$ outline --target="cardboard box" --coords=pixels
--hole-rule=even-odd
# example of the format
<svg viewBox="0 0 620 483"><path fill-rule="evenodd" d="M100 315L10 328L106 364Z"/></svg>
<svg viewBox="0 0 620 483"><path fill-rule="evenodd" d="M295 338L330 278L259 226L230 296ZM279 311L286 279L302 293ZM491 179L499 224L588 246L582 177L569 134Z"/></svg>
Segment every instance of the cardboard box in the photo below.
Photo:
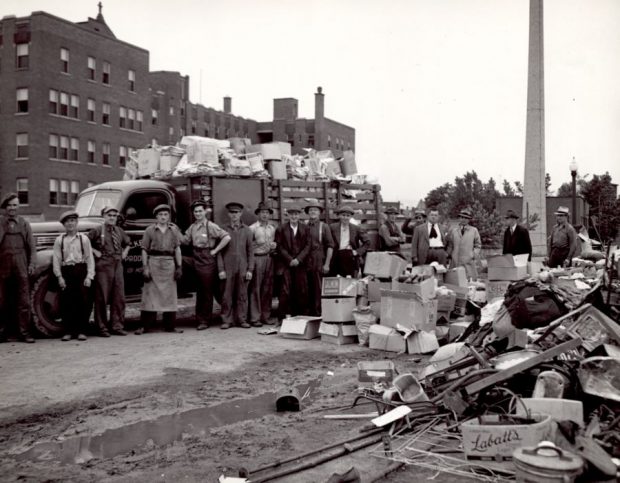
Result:
<svg viewBox="0 0 620 483"><path fill-rule="evenodd" d="M454 311L452 312L458 316L464 316L466 313L466 307L468 298L469 288L467 287L461 287L456 285L446 284L444 286L455 292L456 296L455 303Z"/></svg>
<svg viewBox="0 0 620 483"><path fill-rule="evenodd" d="M324 277L322 281L322 297L354 297L358 295L358 289L359 283L358 279L341 277Z"/></svg>
<svg viewBox="0 0 620 483"><path fill-rule="evenodd" d="M434 278L429 278L417 283L403 283L393 280L391 289L395 291L400 291L412 293L418 295L424 302L435 297L436 281Z"/></svg>
<svg viewBox="0 0 620 483"><path fill-rule="evenodd" d="M276 160L281 161L284 154L290 156L291 152L291 147L289 143L283 142L274 142L272 143L267 143L252 145L246 148L246 153L260 153L264 160Z"/></svg>
<svg viewBox="0 0 620 483"><path fill-rule="evenodd" d="M160 157L160 161L159 165L161 170L165 171L169 171L175 169L180 160L182 156L178 155L163 155L163 153Z"/></svg>
<svg viewBox="0 0 620 483"><path fill-rule="evenodd" d="M352 312L356 307L356 299L353 297L339 297L335 298L322 298L321 302L322 314L322 320L326 322L349 322L354 321Z"/></svg>
<svg viewBox="0 0 620 483"><path fill-rule="evenodd" d="M369 303L376 302L380 302L381 298L381 294L380 292L382 289L387 290L391 290L392 287L391 282L373 281L369 281L367 285L367 295Z"/></svg>
<svg viewBox="0 0 620 483"><path fill-rule="evenodd" d="M364 268L364 275L373 275L379 278L395 278L401 274L402 274L408 262L396 254L389 252L367 252Z"/></svg>
<svg viewBox="0 0 620 483"><path fill-rule="evenodd" d="M339 323L335 323L321 322L319 329L322 341L338 345L353 344L357 343L357 329L355 325Z"/></svg>
<svg viewBox="0 0 620 483"><path fill-rule="evenodd" d="M457 267L447 271L444 277L445 284L454 285L460 287L467 287L468 284L465 267Z"/></svg>
<svg viewBox="0 0 620 483"><path fill-rule="evenodd" d="M493 302L496 298L503 298L508 286L513 282L509 281L490 281L490 280L485 283L486 287L487 299L489 303Z"/></svg>
<svg viewBox="0 0 620 483"><path fill-rule="evenodd" d="M357 363L358 371L358 382L363 383L359 385L371 386L375 383L385 383L391 386L392 380L396 374L396 370L393 361L361 361Z"/></svg>
<svg viewBox="0 0 620 483"><path fill-rule="evenodd" d="M138 176L147 176L159 170L160 162L160 154L159 150L152 148L147 149L139 149L137 152Z"/></svg>
<svg viewBox="0 0 620 483"><path fill-rule="evenodd" d="M381 307L380 324L384 326L395 328L400 326L406 329L414 329L422 331L431 331L435 329L437 314L437 302L434 298L425 302L416 295L412 293L395 291L381 290L382 297L381 302Z"/></svg>
<svg viewBox="0 0 620 483"><path fill-rule="evenodd" d="M438 313L449 313L453 311L455 307L456 297L456 293L452 291L448 293L439 293L436 295L437 303L437 309Z"/></svg>
<svg viewBox="0 0 620 483"><path fill-rule="evenodd" d="M279 332L279 336L286 338L310 340L319 337L319 329L321 321L321 317L303 316L296 316L283 319Z"/></svg>
<svg viewBox="0 0 620 483"><path fill-rule="evenodd" d="M427 332L425 331L417 331L419 332L414 332L407 337L407 352L410 354L425 354L435 352L439 347L438 341L434 331Z"/></svg>
<svg viewBox="0 0 620 483"><path fill-rule="evenodd" d="M338 177L342 175L340 163L336 160L332 159L325 163L325 173L327 176Z"/></svg>
<svg viewBox="0 0 620 483"><path fill-rule="evenodd" d="M522 279L527 277L527 255L500 255L487 258L488 274L488 280L508 280L513 281Z"/></svg>
<svg viewBox="0 0 620 483"><path fill-rule="evenodd" d="M198 136L184 136L181 140L180 145L186 148L187 159L190 164L208 164L216 166L219 165L218 146L218 141L210 138L205 138Z"/></svg>
<svg viewBox="0 0 620 483"><path fill-rule="evenodd" d="M527 272L529 276L535 275L541 272L544 268L542 262L528 262L527 265Z"/></svg>
<svg viewBox="0 0 620 483"><path fill-rule="evenodd" d="M369 330L369 348L392 352L402 353L406 352L406 341L402 334L401 334L392 328L379 325L372 325Z"/></svg>
<svg viewBox="0 0 620 483"><path fill-rule="evenodd" d="M463 449L466 456L471 459L493 459L498 458L511 459L513 450L522 447L535 447L542 441L549 440L553 441L555 430L549 415L532 414L532 418L537 422L530 424L509 424L507 420L499 415L487 415L467 421L461 424L463 443Z"/></svg>
<svg viewBox="0 0 620 483"><path fill-rule="evenodd" d="M352 150L347 150L343 152L343 158L340 162L341 169L343 176L350 176L358 173L354 154Z"/></svg>

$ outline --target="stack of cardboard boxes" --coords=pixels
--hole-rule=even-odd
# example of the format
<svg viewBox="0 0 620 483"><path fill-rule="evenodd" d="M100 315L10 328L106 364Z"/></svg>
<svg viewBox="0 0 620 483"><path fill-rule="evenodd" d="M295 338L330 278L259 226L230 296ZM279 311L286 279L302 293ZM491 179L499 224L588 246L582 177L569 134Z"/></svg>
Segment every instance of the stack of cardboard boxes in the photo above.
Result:
<svg viewBox="0 0 620 483"><path fill-rule="evenodd" d="M326 277L323 279L321 304L322 314L322 321L320 325L319 332L321 336L321 340L338 345L349 344L357 343L357 330L354 322L353 311L357 305L357 301L359 281L353 278L335 277Z"/></svg>
<svg viewBox="0 0 620 483"><path fill-rule="evenodd" d="M487 301L492 303L495 299L503 297L509 285L514 282L528 277L528 255L499 255L497 256L489 257L487 261L488 267L488 281L486 285Z"/></svg>

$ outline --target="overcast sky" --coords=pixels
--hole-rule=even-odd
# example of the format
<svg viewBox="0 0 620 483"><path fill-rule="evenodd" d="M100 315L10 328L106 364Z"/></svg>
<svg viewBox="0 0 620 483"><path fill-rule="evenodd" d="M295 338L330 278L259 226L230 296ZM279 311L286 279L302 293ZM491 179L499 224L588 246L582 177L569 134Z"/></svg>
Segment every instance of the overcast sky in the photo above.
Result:
<svg viewBox="0 0 620 483"><path fill-rule="evenodd" d="M300 117L313 118L316 86L324 87L326 116L356 128L358 171L371 175L382 185L385 199L414 204L435 187L473 169L483 178L522 180L524 164L529 1L525 0L174 0L103 0L103 17L118 38L150 51L150 70L175 70L191 76L190 99L221 110L223 96L232 96L233 113L258 120L272 120L272 98L297 97ZM569 164L574 155L581 174L610 172L615 183L620 181L620 0L544 0L546 132L546 161L554 189L570 179ZM40 9L75 22L97 16L96 0L2 0L2 15L27 15Z"/></svg>

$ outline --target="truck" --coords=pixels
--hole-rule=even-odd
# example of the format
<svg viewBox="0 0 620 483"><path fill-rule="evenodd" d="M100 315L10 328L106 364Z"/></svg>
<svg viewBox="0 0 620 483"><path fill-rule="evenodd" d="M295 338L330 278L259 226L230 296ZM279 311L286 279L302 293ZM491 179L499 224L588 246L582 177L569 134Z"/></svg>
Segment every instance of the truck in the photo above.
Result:
<svg viewBox="0 0 620 483"><path fill-rule="evenodd" d="M244 203L243 223L250 224L255 222L254 209L260 201L268 202L274 210L274 221L282 223L285 219L286 207L294 203L303 205L306 199L319 200L324 206L324 222L338 221L334 211L338 205L350 203L355 210L357 222L366 230L373 246L377 247L378 231L381 220L381 205L380 184L352 184L337 180L325 181L281 180L261 178L206 176L197 175L164 179L142 179L107 182L90 187L79 194L75 207L79 217L79 230L85 232L103 223L102 207L113 206L119 210L119 224L130 237L131 247L124 263L125 293L127 303L139 300L143 283L141 256L141 241L145 228L154 222L153 209L161 203L171 205L173 222L184 232L193 221L189 206L199 198L208 203L208 218L222 227L228 220L225 205L233 200ZM37 251L37 262L31 289L31 313L34 326L42 336L55 337L64 332L59 309L59 288L52 272L52 251L54 239L65 230L59 222L32 222ZM179 296L188 296L194 291L191 270L184 270L184 275L178 284Z"/></svg>

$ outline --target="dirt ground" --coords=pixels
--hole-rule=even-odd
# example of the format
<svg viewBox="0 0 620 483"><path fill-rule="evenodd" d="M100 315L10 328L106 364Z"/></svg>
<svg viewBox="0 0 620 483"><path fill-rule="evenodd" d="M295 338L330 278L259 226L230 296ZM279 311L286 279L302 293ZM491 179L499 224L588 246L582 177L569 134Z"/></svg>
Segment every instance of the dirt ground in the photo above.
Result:
<svg viewBox="0 0 620 483"><path fill-rule="evenodd" d="M0 481L98 481L121 482L158 481L217 481L220 475L237 476L240 467L252 469L358 435L366 420L326 420L323 415L336 413L356 398L358 361L392 359L400 372L416 370L419 361L410 355L385 353L353 345L335 346L316 339L311 341L285 339L274 335L259 335L256 328L221 330L216 327L198 333L191 325L188 309L180 321L184 334L150 333L140 336L114 337L107 339L92 336L87 342L40 340L35 344L8 343L0 345ZM419 482L435 475L409 466L377 480L377 475L393 464L390 460L368 454L379 450L370 448L277 481L324 482L334 472L342 473L354 465L362 475L362 481ZM303 399L301 412L275 413L276 395L295 388ZM356 407L360 413L375 411L374 404ZM441 475L437 481L458 481L453 477Z"/></svg>

